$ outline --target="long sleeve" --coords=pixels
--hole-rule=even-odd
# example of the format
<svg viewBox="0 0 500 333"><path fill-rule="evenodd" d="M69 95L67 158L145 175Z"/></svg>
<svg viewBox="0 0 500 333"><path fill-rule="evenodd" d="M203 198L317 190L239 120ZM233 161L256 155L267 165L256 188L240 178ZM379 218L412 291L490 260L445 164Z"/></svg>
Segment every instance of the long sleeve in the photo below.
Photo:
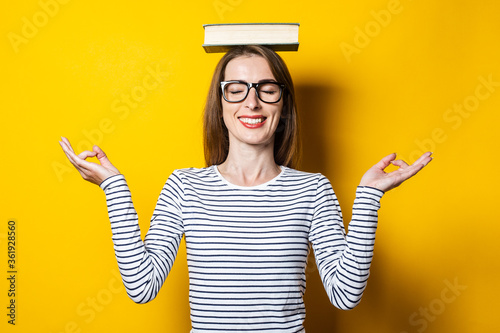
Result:
<svg viewBox="0 0 500 333"><path fill-rule="evenodd" d="M352 309L359 303L367 284L372 257L378 218L377 212L380 207L380 202L383 192L377 189L368 187L358 187L353 207L352 219L348 228L348 232L346 236L342 219L342 215L337 198L328 180L324 177L319 180L318 190L316 196L316 205L309 237L313 247L319 272L325 289L332 304L341 309Z"/></svg>
<svg viewBox="0 0 500 333"><path fill-rule="evenodd" d="M164 282L173 264L184 232L182 220L181 195L182 190L180 182L175 181L173 177L169 178L161 192L151 221L149 230L143 243L141 236L137 214L134 207L130 191L123 175L116 175L105 180L100 186L105 192L109 217L111 223L112 239L118 265L127 293L132 300L138 303L146 303L155 298Z"/></svg>

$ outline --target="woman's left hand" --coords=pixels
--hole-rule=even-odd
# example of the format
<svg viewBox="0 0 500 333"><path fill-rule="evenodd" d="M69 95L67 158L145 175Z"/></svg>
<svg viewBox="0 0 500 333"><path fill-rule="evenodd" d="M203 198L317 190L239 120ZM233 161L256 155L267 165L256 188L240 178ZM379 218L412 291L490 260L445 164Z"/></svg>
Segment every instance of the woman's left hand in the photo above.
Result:
<svg viewBox="0 0 500 333"><path fill-rule="evenodd" d="M416 174L432 160L432 152L426 152L410 166L404 160L395 160L397 154L393 153L385 157L365 173L360 182L360 186L367 186L376 188L382 191L386 192L398 186ZM387 173L383 170L391 164L399 167L400 169Z"/></svg>

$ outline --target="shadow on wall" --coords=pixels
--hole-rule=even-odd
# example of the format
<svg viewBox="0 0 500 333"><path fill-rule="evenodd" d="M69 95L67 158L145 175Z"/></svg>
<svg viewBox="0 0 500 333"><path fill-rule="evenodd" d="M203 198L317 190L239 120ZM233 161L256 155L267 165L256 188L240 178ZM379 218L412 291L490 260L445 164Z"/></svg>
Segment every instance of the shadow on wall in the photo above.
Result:
<svg viewBox="0 0 500 333"><path fill-rule="evenodd" d="M338 89L332 86L301 82L295 85L300 125L300 134L302 146L302 154L299 169L309 172L319 172L331 175L331 171L336 169L329 164L329 156L335 156L335 142L328 142L328 133L337 129L338 124L335 120L338 113ZM306 317L305 324L306 332L310 333L333 332L342 332L341 328L338 324L337 315L341 313L336 311L328 298L316 268L314 256L311 249L306 270L306 278L307 290L304 298L306 306Z"/></svg>
<svg viewBox="0 0 500 333"><path fill-rule="evenodd" d="M374 327L384 328L391 327L391 331L409 333L416 332L416 327L412 327L407 332L409 316L425 302L417 295L412 294L398 284L389 282L399 277L402 273L395 273L396 268L389 265L384 261L385 254L383 248L376 244L373 262L367 288L360 303L355 309L348 311L339 310L332 305L325 291L316 266L312 248L309 256L306 271L307 290L304 299L306 306L306 313L305 328L307 333L333 333L337 332L348 333L372 332ZM342 96L344 92L338 87L333 85L302 82L295 85L299 116L302 147L302 156L299 169L309 172L319 172L324 174L332 181L332 185L339 196L339 192L336 188L335 179L342 179L343 170L346 166L335 162L337 156L341 155L346 148L340 146L338 133L343 125L342 115L347 111L342 109ZM351 207L342 206L346 226L349 221Z"/></svg>
<svg viewBox="0 0 500 333"><path fill-rule="evenodd" d="M309 172L320 172L324 173L328 169L327 160L327 154L331 154L331 143L329 144L325 138L327 131L335 130L335 124L331 128L330 124L333 112L329 109L334 103L336 92L335 88L325 85L319 85L303 83L295 85L300 125L300 137L302 145L302 154L299 169Z"/></svg>
<svg viewBox="0 0 500 333"><path fill-rule="evenodd" d="M381 303L387 304L386 287L384 282L383 259L384 254L376 249L368 286L361 302L354 310L347 311L339 310L332 305L327 295L317 270L313 253L311 249L306 270L306 277L307 289L304 299L306 306L306 314L305 327L307 333L331 333L338 332L347 333L354 332L358 333L372 331L373 327L379 325L383 327L390 321L389 325L395 328L395 332L400 332L399 328L405 328L409 312L413 307L407 304L408 300L398 299L395 307L400 308L398 313L387 314ZM346 148L340 146L338 133L343 125L343 116L346 111L342 109L342 96L344 92L337 86L325 84L321 85L302 82L296 85L296 94L301 128L302 157L299 169L310 172L319 172L325 174L330 180L335 191L340 195L335 183L335 179L342 179L343 170L346 166L336 162L336 157L341 155ZM351 207L342 206L346 227L349 221Z"/></svg>
<svg viewBox="0 0 500 333"><path fill-rule="evenodd" d="M455 300L465 288L453 275L432 278L433 285L413 276L419 272L403 271L391 261L387 246L383 246L384 235L379 226L368 284L360 304L353 310L343 311L334 307L329 300L316 267L314 256L311 249L306 270L307 289L304 299L306 306L305 328L307 333L356 333L388 331L398 333L407 333L422 332L432 325L434 320L444 312L447 306ZM321 172L329 178L338 196L343 197L335 183L336 179L342 179L343 171L347 166L336 162L338 156L342 156L347 147L342 147L339 134L345 123L343 115L350 110L343 109L343 97L346 92L338 85L310 83L303 80L295 86L301 129L302 157L299 169L309 172ZM341 202L346 228L349 221L351 207ZM386 227L398 223L384 218L382 224ZM436 296L427 299L424 295L429 295L429 290L436 290L430 293Z"/></svg>

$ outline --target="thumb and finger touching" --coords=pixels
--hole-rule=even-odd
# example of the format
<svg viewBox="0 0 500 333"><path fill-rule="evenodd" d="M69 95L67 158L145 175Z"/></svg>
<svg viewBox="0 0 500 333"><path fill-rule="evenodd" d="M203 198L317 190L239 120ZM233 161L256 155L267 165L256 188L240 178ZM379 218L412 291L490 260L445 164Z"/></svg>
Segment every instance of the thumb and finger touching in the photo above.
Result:
<svg viewBox="0 0 500 333"><path fill-rule="evenodd" d="M94 146L92 151L84 151L77 155L75 153L68 139L63 137L59 143L67 157L84 179L98 185L107 178L120 173L117 168L113 166L102 149L97 146ZM86 161L86 159L91 157L96 157L100 164L92 162Z"/></svg>
<svg viewBox="0 0 500 333"><path fill-rule="evenodd" d="M94 157L97 155L95 152L85 151L84 151L76 156L80 157L79 158L84 160L90 157Z"/></svg>
<svg viewBox="0 0 500 333"><path fill-rule="evenodd" d="M396 187L408 179L414 176L432 160L432 152L426 152L416 160L413 164L409 165L403 160L394 160L390 163L400 168L398 170L394 171L395 175L399 179L395 180L394 187ZM386 174L391 176L391 173Z"/></svg>
<svg viewBox="0 0 500 333"><path fill-rule="evenodd" d="M396 156L396 155L397 154L393 153L391 154L390 154L381 159L375 166L381 169L382 170L386 168L392 162Z"/></svg>
<svg viewBox="0 0 500 333"><path fill-rule="evenodd" d="M396 153L390 154L381 159L381 160L364 175L360 184L377 188L385 192L398 186L408 179L415 175L417 173L432 160L431 152L425 153L411 165L409 165L402 159L396 159ZM386 172L385 169L391 164L399 168L397 170L390 172Z"/></svg>

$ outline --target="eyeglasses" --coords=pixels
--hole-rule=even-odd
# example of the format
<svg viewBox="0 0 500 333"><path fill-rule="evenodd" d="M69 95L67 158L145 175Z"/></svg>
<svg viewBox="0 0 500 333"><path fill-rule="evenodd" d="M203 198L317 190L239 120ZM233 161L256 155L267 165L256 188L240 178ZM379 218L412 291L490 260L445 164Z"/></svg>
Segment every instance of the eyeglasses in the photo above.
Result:
<svg viewBox="0 0 500 333"><path fill-rule="evenodd" d="M224 100L231 103L237 103L246 99L251 88L254 87L258 98L263 102L268 103L275 103L280 102L285 85L272 81L267 81L256 83L250 83L242 81L224 81L220 82Z"/></svg>

